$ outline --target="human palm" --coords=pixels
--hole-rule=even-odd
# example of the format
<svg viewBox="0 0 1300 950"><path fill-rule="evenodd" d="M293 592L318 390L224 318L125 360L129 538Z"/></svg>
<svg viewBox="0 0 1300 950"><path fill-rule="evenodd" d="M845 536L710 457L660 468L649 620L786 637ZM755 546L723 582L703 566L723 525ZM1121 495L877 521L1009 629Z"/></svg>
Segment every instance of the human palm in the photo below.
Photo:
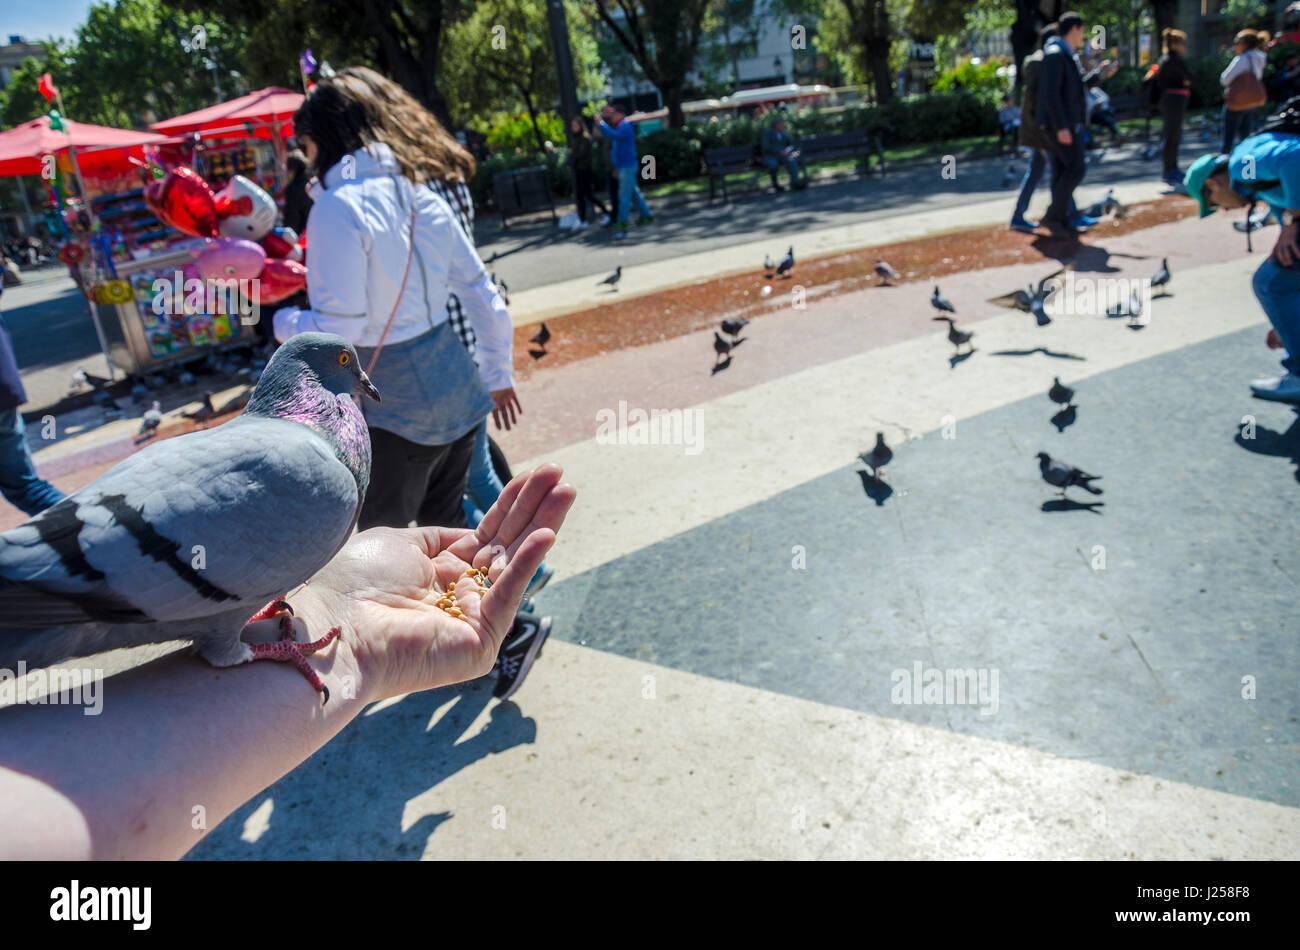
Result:
<svg viewBox="0 0 1300 950"><path fill-rule="evenodd" d="M490 671L529 582L553 542L576 493L572 485L560 484L561 467L549 463L513 478L476 529L420 528L407 529L375 528L356 535L295 599L295 608L311 629L340 626L343 646L351 652L367 701L473 679ZM462 617L457 617L437 605L452 590ZM487 567L489 586L485 592L468 570Z"/></svg>

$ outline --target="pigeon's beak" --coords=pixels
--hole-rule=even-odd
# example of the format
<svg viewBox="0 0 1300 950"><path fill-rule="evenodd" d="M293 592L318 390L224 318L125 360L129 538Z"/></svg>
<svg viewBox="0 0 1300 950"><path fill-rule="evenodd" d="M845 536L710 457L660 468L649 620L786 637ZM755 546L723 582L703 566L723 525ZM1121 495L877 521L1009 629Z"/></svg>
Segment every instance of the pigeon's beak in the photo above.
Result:
<svg viewBox="0 0 1300 950"><path fill-rule="evenodd" d="M359 378L362 388L363 393L370 398L377 402L381 402L380 394L369 378L365 371L359 371Z"/></svg>

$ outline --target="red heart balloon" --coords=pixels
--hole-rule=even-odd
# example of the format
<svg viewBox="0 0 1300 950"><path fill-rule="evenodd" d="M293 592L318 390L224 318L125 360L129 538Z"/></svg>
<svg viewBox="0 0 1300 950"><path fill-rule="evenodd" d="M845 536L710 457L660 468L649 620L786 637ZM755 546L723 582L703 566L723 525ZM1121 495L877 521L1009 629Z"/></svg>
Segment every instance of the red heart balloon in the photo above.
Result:
<svg viewBox="0 0 1300 950"><path fill-rule="evenodd" d="M144 201L160 220L179 231L192 236L211 237L217 235L217 213L214 195L209 185L187 166L177 166L169 171L163 179L150 182L144 190Z"/></svg>
<svg viewBox="0 0 1300 950"><path fill-rule="evenodd" d="M306 287L307 268L301 263L285 259L269 258L258 279L257 290L257 303L262 304L272 304L277 303Z"/></svg>

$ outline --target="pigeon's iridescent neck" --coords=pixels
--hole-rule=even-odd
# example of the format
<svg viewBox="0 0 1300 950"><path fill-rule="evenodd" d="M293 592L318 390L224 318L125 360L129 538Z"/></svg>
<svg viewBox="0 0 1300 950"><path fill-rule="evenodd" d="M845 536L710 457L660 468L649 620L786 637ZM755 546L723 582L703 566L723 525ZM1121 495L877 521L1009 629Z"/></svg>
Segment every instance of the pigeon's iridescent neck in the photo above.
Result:
<svg viewBox="0 0 1300 950"><path fill-rule="evenodd" d="M371 466L371 448L368 430L363 414L350 395L333 393L325 389L313 378L299 378L288 393L266 414L308 426L324 435L334 445L336 457L346 465L356 478L363 495L368 484Z"/></svg>

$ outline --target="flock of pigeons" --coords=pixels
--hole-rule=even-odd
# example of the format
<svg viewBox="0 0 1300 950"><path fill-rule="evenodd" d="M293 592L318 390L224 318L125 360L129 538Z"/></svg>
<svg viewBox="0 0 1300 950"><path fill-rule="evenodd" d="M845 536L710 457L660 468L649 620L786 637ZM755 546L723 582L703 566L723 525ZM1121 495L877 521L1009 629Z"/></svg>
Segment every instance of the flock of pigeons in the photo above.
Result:
<svg viewBox="0 0 1300 950"><path fill-rule="evenodd" d="M1037 283L990 301L1034 314L1038 326L1048 325L1051 321L1044 304L1059 287L1059 277L1073 265L1068 264ZM1041 477L1056 488L1064 499L1068 488L1077 487L1095 495L1102 495L1102 489L1091 484L1100 477L1040 451L1037 455ZM972 344L973 332L959 329L955 319L956 309L936 284L929 302L937 314L931 319L948 323L947 339L954 347L954 361L975 352ZM1073 420L1075 391L1055 377L1048 393L1049 398L1061 408L1053 420L1061 432ZM893 459L893 451L886 443L883 433L878 432L874 447L858 455L876 483L880 484L879 471ZM1150 317L1144 317L1142 300L1135 291L1130 302L1112 307L1107 316L1128 316L1135 329L1147 325ZM898 271L878 257L873 271L884 287L899 278ZM1149 282L1164 295L1171 278L1167 259L1162 259L1161 265ZM1084 213L1095 216L1105 210L1118 208L1117 214L1122 216L1123 208L1108 191L1107 197Z"/></svg>

